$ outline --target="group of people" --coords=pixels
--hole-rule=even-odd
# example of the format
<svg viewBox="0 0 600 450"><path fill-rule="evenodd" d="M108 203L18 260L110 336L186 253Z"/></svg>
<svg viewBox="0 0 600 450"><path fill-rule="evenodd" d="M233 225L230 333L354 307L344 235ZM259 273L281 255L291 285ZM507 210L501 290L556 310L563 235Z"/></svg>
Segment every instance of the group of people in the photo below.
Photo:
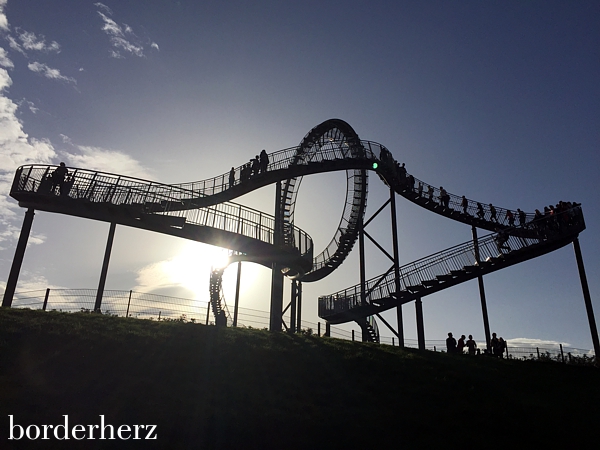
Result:
<svg viewBox="0 0 600 450"><path fill-rule="evenodd" d="M462 334L458 341L454 338L452 333L450 332L446 341L447 353L452 354L464 354L465 346L467 349L467 354L472 355L479 354L476 343L473 339L472 335L468 335L468 340L465 341L466 337Z"/></svg>
<svg viewBox="0 0 600 450"><path fill-rule="evenodd" d="M461 335L457 342L452 333L450 332L446 341L446 345L447 353L452 354L464 354L465 347L467 350L467 354L472 355L481 354L476 343L473 339L472 335L469 335L467 341L465 335ZM490 342L491 350L491 354L496 357L502 358L507 348L506 341L501 337L498 338L496 333L492 333L492 338Z"/></svg>
<svg viewBox="0 0 600 450"><path fill-rule="evenodd" d="M250 159L250 161L241 167L240 174L240 182L248 181L254 176L266 172L269 164L269 158L267 152L263 149L260 153L260 155L256 155L255 158ZM235 183L235 169L236 168L232 167L229 173L229 188L233 187Z"/></svg>
<svg viewBox="0 0 600 450"><path fill-rule="evenodd" d="M550 205L543 208L544 212L543 213L538 209L535 210L534 218L531 226L543 233L552 232L559 232L564 229L576 224L578 217L575 209L580 206L580 203L559 201L556 205Z"/></svg>

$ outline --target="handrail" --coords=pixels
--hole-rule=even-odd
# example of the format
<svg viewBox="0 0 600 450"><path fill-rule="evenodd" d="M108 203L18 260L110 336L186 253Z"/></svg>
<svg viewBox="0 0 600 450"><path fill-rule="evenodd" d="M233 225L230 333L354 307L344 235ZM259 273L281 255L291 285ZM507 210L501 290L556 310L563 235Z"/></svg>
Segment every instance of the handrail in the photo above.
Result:
<svg viewBox="0 0 600 450"><path fill-rule="evenodd" d="M141 214L153 214L181 218L187 224L203 226L210 226L265 242L273 245L274 217L258 210L230 202L224 202L209 207L169 211L163 206L172 202L181 202L193 196L191 192L177 187L139 179L77 168L73 169L64 182L64 190L60 192L52 184L49 170L57 166L35 165L21 166L17 171L10 195L33 193L50 197L108 205L136 210ZM302 255L310 255L312 251L312 240L308 234L297 227L293 227L297 251Z"/></svg>
<svg viewBox="0 0 600 450"><path fill-rule="evenodd" d="M506 254L529 248L537 244L551 243L565 237L576 235L585 228L582 212L578 205L555 216L548 216L529 223L523 226L534 233L527 237L519 237L504 230L481 237L475 242L469 241L425 257L400 267L400 290L408 292L439 276L449 275L454 271L460 271L469 266L481 266L494 259L501 258ZM319 316L324 317L333 314L346 312L354 308L364 306L361 302L361 285L359 284L331 294L319 297ZM376 300L393 298L397 296L393 271L371 279L366 282L366 290L369 294L367 302L371 304ZM479 261L476 257L475 245L478 245Z"/></svg>

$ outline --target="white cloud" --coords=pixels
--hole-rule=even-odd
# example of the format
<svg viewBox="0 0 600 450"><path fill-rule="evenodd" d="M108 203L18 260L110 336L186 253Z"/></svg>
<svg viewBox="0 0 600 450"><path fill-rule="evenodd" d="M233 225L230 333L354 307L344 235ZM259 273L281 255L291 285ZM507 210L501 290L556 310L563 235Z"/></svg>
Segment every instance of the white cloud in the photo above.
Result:
<svg viewBox="0 0 600 450"><path fill-rule="evenodd" d="M0 66L6 68L13 68L14 66L13 62L10 60L6 51L4 48L0 47Z"/></svg>
<svg viewBox="0 0 600 450"><path fill-rule="evenodd" d="M158 44L156 42L152 42L151 47L152 48L158 51L160 51Z"/></svg>
<svg viewBox="0 0 600 450"><path fill-rule="evenodd" d="M10 87L12 81L6 69L0 68L0 229L4 230L0 234L0 242L17 238L20 228L15 221L19 208L15 202L9 199L8 195L15 171L20 165L33 163L50 164L56 154L50 141L31 138L24 132L22 124L16 116L18 105L4 95L6 90ZM38 243L43 241L43 237L37 237L31 243Z"/></svg>
<svg viewBox="0 0 600 450"><path fill-rule="evenodd" d="M5 38L8 40L10 48L11 48L16 51L17 51L25 56L27 56L26 52L23 49L17 41L10 35Z"/></svg>
<svg viewBox="0 0 600 450"><path fill-rule="evenodd" d="M9 29L8 22L6 16L4 12L4 9L7 3L7 0L0 0L0 29L7 30Z"/></svg>
<svg viewBox="0 0 600 450"><path fill-rule="evenodd" d="M66 153L63 155L71 166L100 171L130 176L140 178L152 178L151 173L136 160L130 156L120 151L106 149L98 147L78 145L75 147L82 153L78 154Z"/></svg>
<svg viewBox="0 0 600 450"><path fill-rule="evenodd" d="M98 8L103 10L109 14L112 15L113 13L113 11L107 6L102 3L98 2L93 4L95 5L94 6L98 7Z"/></svg>
<svg viewBox="0 0 600 450"><path fill-rule="evenodd" d="M76 79L62 75L58 69L51 68L47 65L39 62L28 63L28 67L32 72L40 73L47 78L52 79L69 82L76 84Z"/></svg>
<svg viewBox="0 0 600 450"><path fill-rule="evenodd" d="M17 102L18 106L21 107L24 105L26 105L30 111L34 114L36 114L39 112L39 108L36 107L34 103L24 98L21 101Z"/></svg>
<svg viewBox="0 0 600 450"><path fill-rule="evenodd" d="M144 57L144 48L130 26L126 24L120 25L101 11L97 11L103 22L102 30L109 36L111 44L113 48L110 52L111 57L119 59L123 58L121 51L140 57ZM107 7L101 3L96 3L95 5L109 14L112 15L112 11Z"/></svg>
<svg viewBox="0 0 600 450"><path fill-rule="evenodd" d="M22 31L18 30L18 35L24 49L29 50L48 52L60 52L60 45L55 41L50 42L52 43L46 44L44 35L37 36L32 32Z"/></svg>

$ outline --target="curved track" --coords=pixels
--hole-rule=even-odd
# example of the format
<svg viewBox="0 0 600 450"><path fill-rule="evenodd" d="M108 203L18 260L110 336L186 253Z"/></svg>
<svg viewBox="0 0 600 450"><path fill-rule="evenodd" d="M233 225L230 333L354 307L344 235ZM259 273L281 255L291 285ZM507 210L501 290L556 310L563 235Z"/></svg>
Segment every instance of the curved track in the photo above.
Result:
<svg viewBox="0 0 600 450"><path fill-rule="evenodd" d="M530 225L534 216L448 194L406 173L382 144L361 140L349 124L339 119L331 119L313 128L302 140L300 145L268 154L268 164L253 171L244 165L216 177L196 182L170 185L107 173L71 168L61 188L53 186L52 175L56 166L27 165L17 169L10 194L21 206L126 225L181 237L231 249L242 254L238 258L270 266L275 263L285 266L285 275L301 278L304 282L320 280L339 267L351 251L358 237L366 209L368 170L373 171L398 194L426 209L460 222L491 231L499 231L527 245L520 246L521 256L510 260L514 263L554 250L559 242L571 242L585 226L582 217L572 226L550 239L540 237L538 228ZM315 256L311 236L294 226L294 206L303 175L345 170L348 179L346 200L340 222L329 244ZM374 308L348 300L351 296L338 294L322 298L319 315L333 321L354 320L413 298L412 294L390 293ZM231 202L236 198L254 190L278 182L280 200L277 217ZM443 282L436 284L438 290L453 283ZM500 269L500 264L488 264L488 272L492 266ZM464 253L474 253L473 248L465 248ZM454 276L454 285L463 278ZM333 298L344 298L338 305Z"/></svg>

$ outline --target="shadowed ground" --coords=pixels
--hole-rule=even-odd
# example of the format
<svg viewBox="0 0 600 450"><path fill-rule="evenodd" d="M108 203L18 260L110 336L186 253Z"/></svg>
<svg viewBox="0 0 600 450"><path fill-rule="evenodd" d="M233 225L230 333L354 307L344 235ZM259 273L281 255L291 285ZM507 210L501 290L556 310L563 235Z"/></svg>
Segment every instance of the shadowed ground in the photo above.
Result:
<svg viewBox="0 0 600 450"><path fill-rule="evenodd" d="M9 309L0 309L0 448L119 448L136 444L141 448L442 448L499 448L549 444L573 447L597 441L594 431L600 417L600 374L596 368L547 363L497 360L482 356L473 358L332 339L244 329L224 329L182 322L157 322L79 313L72 314ZM158 441L24 441L8 441L10 414L20 426L63 423L63 414L68 414L71 428L74 424L99 424L102 413L107 424L156 424Z"/></svg>

